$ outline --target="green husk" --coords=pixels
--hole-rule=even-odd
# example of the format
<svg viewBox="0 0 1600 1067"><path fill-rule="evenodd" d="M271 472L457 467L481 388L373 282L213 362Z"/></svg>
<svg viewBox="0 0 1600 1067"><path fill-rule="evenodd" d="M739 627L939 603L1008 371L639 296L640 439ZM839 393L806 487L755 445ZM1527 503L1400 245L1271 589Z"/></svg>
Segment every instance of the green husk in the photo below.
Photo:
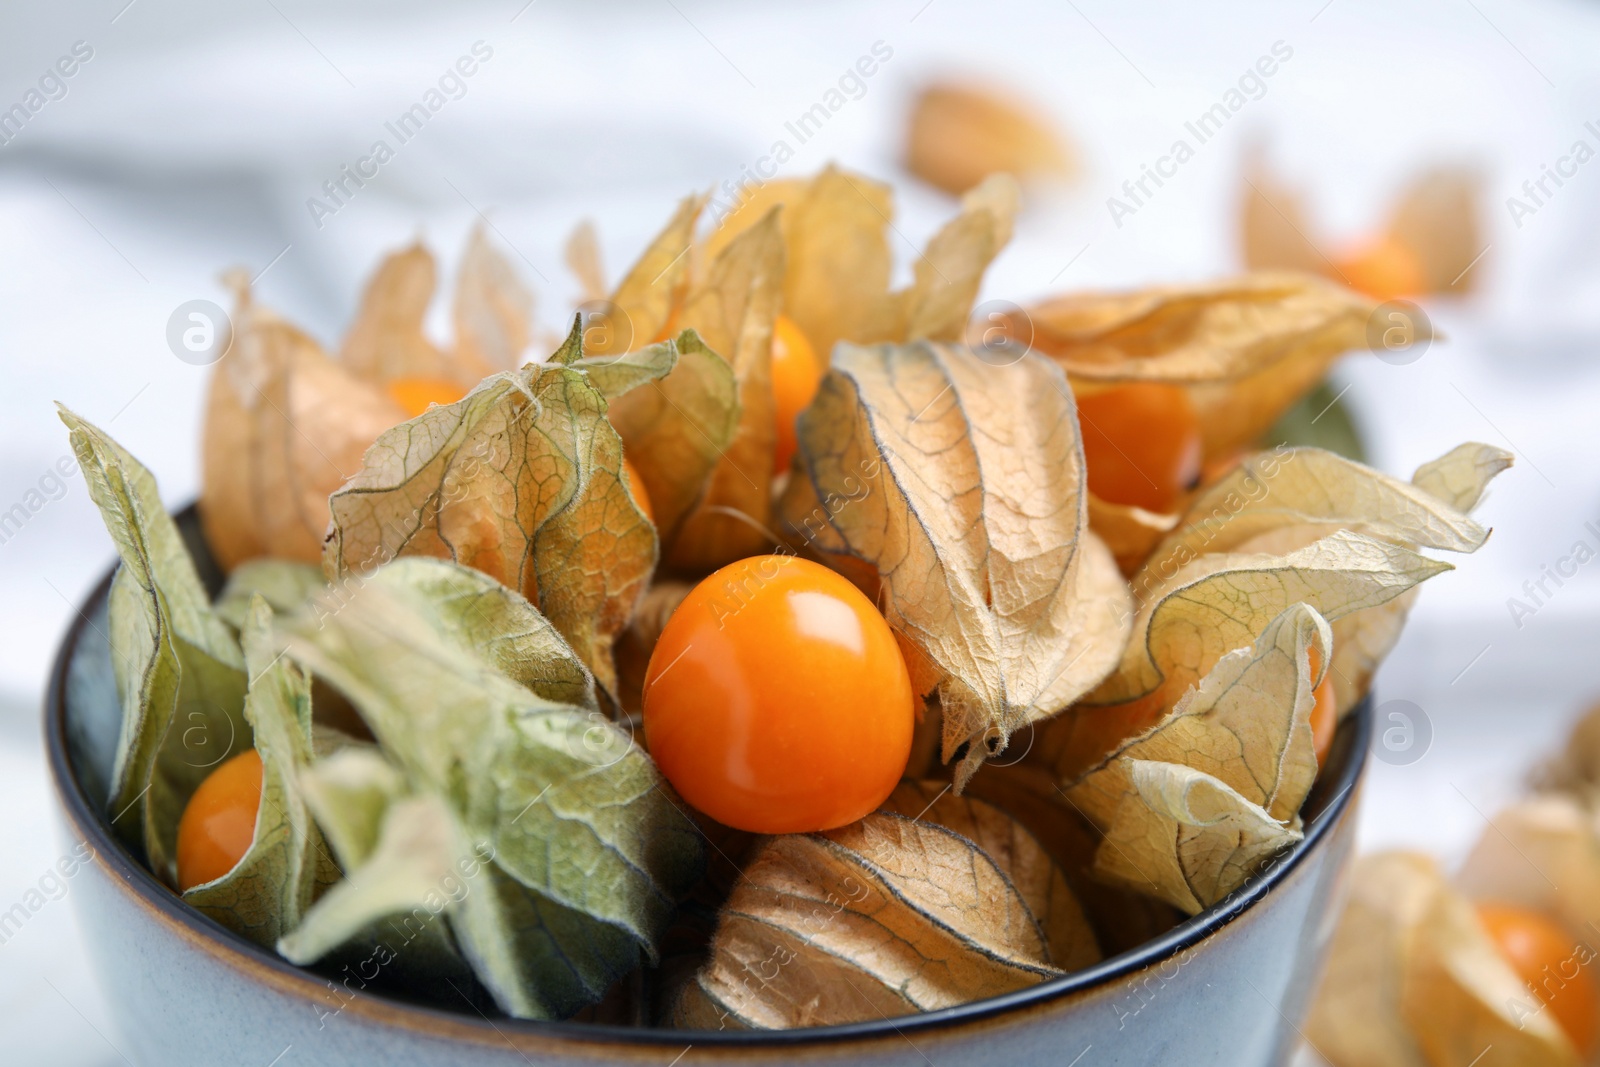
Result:
<svg viewBox="0 0 1600 1067"><path fill-rule="evenodd" d="M552 624L522 597L474 570L434 559L403 558L324 594L279 630L290 652L354 702L417 803L432 805L434 829L421 841L385 848L386 838L418 832L385 816L374 851L307 921L311 932L290 939L289 948L305 959L442 884L447 874L463 886L443 908L461 951L504 1011L525 1017L560 1018L598 1000L610 984L656 951L656 942L701 868L700 837L672 800L649 758L600 713L589 673ZM370 813L360 825L333 832L345 852L372 836ZM366 792L377 797L387 788L376 782ZM364 873L374 863L382 878Z"/></svg>
<svg viewBox="0 0 1600 1067"><path fill-rule="evenodd" d="M64 407L58 407L88 487L122 560L111 590L109 619L115 674L123 708L123 727L113 767L107 811L116 833L131 849L142 850L153 873L176 886L176 838L179 819L191 794L214 767L251 745L250 729L243 712L246 683L244 656L228 626L214 613L175 523L164 509L152 474L105 434Z"/></svg>

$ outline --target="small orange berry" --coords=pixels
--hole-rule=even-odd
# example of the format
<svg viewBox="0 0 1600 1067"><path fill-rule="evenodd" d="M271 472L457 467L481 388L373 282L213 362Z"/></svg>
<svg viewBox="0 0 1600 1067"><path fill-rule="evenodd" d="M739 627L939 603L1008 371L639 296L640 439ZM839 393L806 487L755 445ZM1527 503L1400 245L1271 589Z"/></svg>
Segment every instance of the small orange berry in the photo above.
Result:
<svg viewBox="0 0 1600 1067"><path fill-rule="evenodd" d="M621 462L625 483L629 490L636 505L653 524L655 520L652 504L644 483L634 466L624 456Z"/></svg>
<svg viewBox="0 0 1600 1067"><path fill-rule="evenodd" d="M263 765L256 750L250 749L225 761L204 779L189 800L180 818L177 835L177 873L180 892L214 880L230 872L246 854L253 840L263 781Z"/></svg>
<svg viewBox="0 0 1600 1067"><path fill-rule="evenodd" d="M1350 287L1381 301L1420 294L1428 287L1423 265L1413 250L1393 235L1386 234L1360 247L1347 258L1336 261L1336 272Z"/></svg>
<svg viewBox="0 0 1600 1067"><path fill-rule="evenodd" d="M701 581L673 613L651 655L643 691L643 722L648 749L667 779L688 803L727 826L759 833L798 833L829 829L855 821L879 807L903 775L910 751L915 715L910 680L893 632L874 606L846 578L818 564L793 557L770 555L738 560Z"/></svg>
<svg viewBox="0 0 1600 1067"><path fill-rule="evenodd" d="M796 324L786 316L780 315L775 320L771 346L772 382L775 402L776 446L774 456L774 474L788 469L797 447L797 419L814 397L823 375L823 370L808 339Z"/></svg>
<svg viewBox="0 0 1600 1067"><path fill-rule="evenodd" d="M1137 382L1079 395L1078 408L1089 488L1101 500L1163 513L1171 510L1200 474L1202 447L1199 419L1186 390L1168 384Z"/></svg>
<svg viewBox="0 0 1600 1067"><path fill-rule="evenodd" d="M1476 908L1480 920L1502 955L1527 986L1540 1009L1547 1007L1556 1023L1562 1028L1585 1062L1594 1049L1597 1035L1597 1013L1600 1009L1600 989L1591 968L1596 964L1592 953L1545 916L1521 907L1481 902Z"/></svg>
<svg viewBox="0 0 1600 1067"><path fill-rule="evenodd" d="M406 411L408 418L414 418L424 413L434 404L444 405L456 402L464 396L467 391L455 382L446 379L423 377L406 377L395 379L388 384L387 390L391 398Z"/></svg>
<svg viewBox="0 0 1600 1067"><path fill-rule="evenodd" d="M1314 704L1310 714L1310 725L1313 736L1315 754L1319 768L1325 765L1337 730L1337 711L1335 694L1333 688L1333 671L1329 670L1314 690ZM1320 666L1318 653L1314 647L1310 651L1310 673L1314 677Z"/></svg>

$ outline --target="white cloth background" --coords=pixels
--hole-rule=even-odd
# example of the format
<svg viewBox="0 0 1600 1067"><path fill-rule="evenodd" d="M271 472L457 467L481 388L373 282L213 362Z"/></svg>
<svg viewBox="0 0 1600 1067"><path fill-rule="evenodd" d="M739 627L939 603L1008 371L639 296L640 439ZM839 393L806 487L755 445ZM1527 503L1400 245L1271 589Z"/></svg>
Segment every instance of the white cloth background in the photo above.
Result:
<svg viewBox="0 0 1600 1067"><path fill-rule="evenodd" d="M1306 189L1327 234L1346 239L1377 222L1404 177L1435 159L1470 161L1486 178L1485 292L1474 303L1429 305L1451 340L1405 368L1352 357L1340 372L1381 466L1401 474L1465 438L1511 447L1519 459L1482 509L1497 532L1484 550L1429 586L1379 691L1423 706L1433 725L1432 750L1410 767L1374 765L1360 826L1366 846L1411 843L1458 855L1517 784L1525 759L1554 740L1600 679L1593 660L1600 564L1587 566L1519 630L1504 603L1600 521L1600 463L1596 463L1600 325L1600 162L1589 163L1518 229L1504 200L1600 125L1600 5L1569 2L1305 0L1169 5L924 2L759 5L700 0L582 4L516 0L444 5L283 0L224 7L187 0L9 5L0 14L0 110L18 101L79 40L94 53L0 154L0 512L23 500L68 448L51 403L59 399L110 430L156 472L171 503L193 497L204 370L176 360L163 339L171 310L196 296L226 303L216 275L234 263L261 272L260 297L332 341L376 256L421 232L443 256L447 281L462 239L481 209L537 290L543 324L558 325L577 290L561 266L561 243L579 217L595 217L613 277L685 193L735 178L782 137L797 151L784 171L807 174L831 159L895 180L906 101L919 79L952 71L993 78L1034 97L1069 130L1084 155L1085 176L1073 187L1034 191L1014 243L991 271L985 294L1020 300L1065 289L1212 277L1236 268L1235 206L1242 146L1261 138L1285 175ZM62 851L40 758L37 703L52 651L76 604L110 561L111 547L76 477L0 547L0 911L17 901ZM67 901L50 903L0 949L0 1061L108 1065L121 1059ZM1115 227L1105 203L1280 40L1294 53L1253 100L1134 216ZM316 227L304 203L481 40L494 54L348 205ZM879 40L894 53L817 135L801 145L784 129ZM899 269L954 204L910 182L898 194Z"/></svg>

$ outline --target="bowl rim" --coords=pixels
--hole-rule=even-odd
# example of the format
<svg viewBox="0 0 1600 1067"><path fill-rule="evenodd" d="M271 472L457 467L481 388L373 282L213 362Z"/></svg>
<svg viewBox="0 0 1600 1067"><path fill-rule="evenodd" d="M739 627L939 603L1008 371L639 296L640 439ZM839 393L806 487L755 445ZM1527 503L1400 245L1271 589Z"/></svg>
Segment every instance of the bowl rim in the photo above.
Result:
<svg viewBox="0 0 1600 1067"><path fill-rule="evenodd" d="M658 1027L478 1016L364 990L338 1006L374 1022L441 1036L441 1030L498 1044L508 1043L510 1034L574 1044L676 1048L684 1044L746 1049L834 1043L946 1030L1110 986L1111 982L1169 960L1222 930L1287 879L1343 820L1365 771L1372 726L1372 698L1369 692L1341 721L1333 752L1344 754L1335 779L1317 785L1318 790L1339 790L1306 825L1303 839L1219 903L1183 921L1157 937L1093 965L1020 990L925 1013L854 1023L783 1030L682 1030ZM58 799L73 828L90 844L113 884L199 949L278 990L327 1006L324 994L333 982L231 931L182 901L127 851L89 799L70 762L66 733L66 685L72 657L89 623L89 614L107 595L118 564L114 563L76 611L54 654L43 711L47 760Z"/></svg>

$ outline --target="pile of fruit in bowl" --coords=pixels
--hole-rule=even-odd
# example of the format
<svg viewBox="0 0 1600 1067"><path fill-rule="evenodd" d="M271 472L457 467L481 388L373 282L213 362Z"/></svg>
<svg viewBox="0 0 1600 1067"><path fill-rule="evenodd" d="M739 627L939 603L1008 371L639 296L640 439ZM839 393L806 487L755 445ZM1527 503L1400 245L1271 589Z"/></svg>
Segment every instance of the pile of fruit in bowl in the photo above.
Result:
<svg viewBox="0 0 1600 1067"><path fill-rule="evenodd" d="M437 268L419 245L381 263L336 354L237 287L231 347L213 372L202 446L204 551L228 577L213 597L147 470L102 431L63 408L75 451L121 557L108 605L122 723L105 812L130 855L208 918L306 968L382 956L380 989L532 1019L635 1020L658 1027L781 1029L922 1013L1029 988L1133 947L1222 902L1304 838L1301 812L1340 724L1363 699L1422 582L1450 568L1424 551L1474 552L1489 533L1468 515L1510 455L1465 443L1399 480L1319 446L1271 439L1271 428L1365 338L1373 301L1316 277L1264 273L1204 285L1057 295L989 321L970 322L986 268L1011 237L1019 193L1004 175L983 180L916 259L909 287L890 289L889 188L833 167L810 179L767 183L714 225L690 196L617 284L607 286L585 230L569 252L591 298L562 337L541 336L528 290L480 231L458 266L450 345L423 331Z"/></svg>

